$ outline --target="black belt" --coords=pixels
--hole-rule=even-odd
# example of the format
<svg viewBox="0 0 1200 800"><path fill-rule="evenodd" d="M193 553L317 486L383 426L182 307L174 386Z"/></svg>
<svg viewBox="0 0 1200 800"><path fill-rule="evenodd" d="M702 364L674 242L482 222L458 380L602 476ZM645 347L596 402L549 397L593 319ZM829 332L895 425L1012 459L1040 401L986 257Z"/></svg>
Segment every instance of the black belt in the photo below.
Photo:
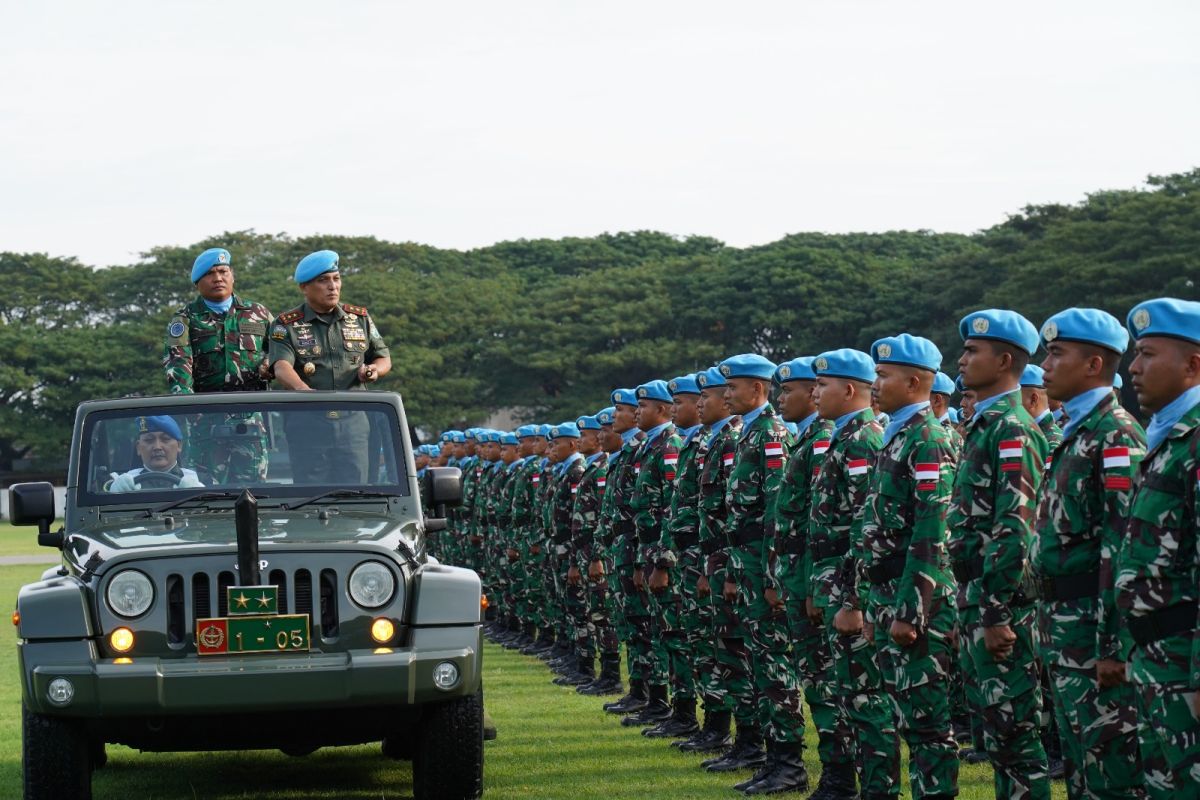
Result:
<svg viewBox="0 0 1200 800"><path fill-rule="evenodd" d="M1094 572L1062 576L1044 577L1039 581L1039 587L1042 600L1053 601L1068 601L1086 598L1094 598L1100 595L1100 573Z"/></svg>
<svg viewBox="0 0 1200 800"><path fill-rule="evenodd" d="M872 584L883 584L901 576L904 571L907 560L907 553L898 553L887 557L867 568L867 576Z"/></svg>
<svg viewBox="0 0 1200 800"><path fill-rule="evenodd" d="M693 531L689 532L677 533L674 537L675 549L682 550L696 547L699 543L699 537L698 532Z"/></svg>
<svg viewBox="0 0 1200 800"><path fill-rule="evenodd" d="M753 524L740 529L735 534L730 537L736 546L742 546L749 543L762 540L766 531L762 524Z"/></svg>
<svg viewBox="0 0 1200 800"><path fill-rule="evenodd" d="M1180 603L1157 610L1143 616L1128 618L1128 628L1133 639L1140 646L1196 629L1198 606L1196 601L1188 603Z"/></svg>
<svg viewBox="0 0 1200 800"><path fill-rule="evenodd" d="M952 571L955 578L958 583L963 584L983 576L983 559L977 559L968 561L956 561L952 563Z"/></svg>
<svg viewBox="0 0 1200 800"><path fill-rule="evenodd" d="M777 540L776 545L777 552L784 555L795 556L802 556L805 551L805 546L806 540L798 535L791 535Z"/></svg>
<svg viewBox="0 0 1200 800"><path fill-rule="evenodd" d="M631 520L618 520L614 526L616 531L617 535L625 535L634 534L636 530L634 522Z"/></svg>
<svg viewBox="0 0 1200 800"><path fill-rule="evenodd" d="M810 545L811 550L814 563L837 556L842 556L849 552L849 543L848 538L838 540L817 542Z"/></svg>
<svg viewBox="0 0 1200 800"><path fill-rule="evenodd" d="M714 537L706 541L700 543L701 553L707 556L711 555L725 548L724 542L718 537Z"/></svg>

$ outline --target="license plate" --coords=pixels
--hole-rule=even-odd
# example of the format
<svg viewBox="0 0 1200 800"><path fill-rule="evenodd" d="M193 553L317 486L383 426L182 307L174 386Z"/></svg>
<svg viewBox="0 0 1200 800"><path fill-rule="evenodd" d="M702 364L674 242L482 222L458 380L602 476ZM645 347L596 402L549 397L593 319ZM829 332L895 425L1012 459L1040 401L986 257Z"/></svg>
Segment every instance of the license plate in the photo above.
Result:
<svg viewBox="0 0 1200 800"><path fill-rule="evenodd" d="M307 614L246 616L201 619L197 621L196 643L198 655L221 655L251 653L274 653L307 652L310 648L309 618Z"/></svg>

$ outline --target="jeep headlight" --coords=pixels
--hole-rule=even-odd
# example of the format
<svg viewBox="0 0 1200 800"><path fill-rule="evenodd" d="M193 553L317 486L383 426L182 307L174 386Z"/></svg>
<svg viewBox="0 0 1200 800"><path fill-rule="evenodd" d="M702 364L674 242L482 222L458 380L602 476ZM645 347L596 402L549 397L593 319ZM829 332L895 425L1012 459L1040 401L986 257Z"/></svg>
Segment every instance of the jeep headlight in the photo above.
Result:
<svg viewBox="0 0 1200 800"><path fill-rule="evenodd" d="M367 561L355 568L350 575L348 585L350 594L355 603L365 608L377 608L384 605L392 598L395 588L395 580L391 571L381 563L373 561Z"/></svg>
<svg viewBox="0 0 1200 800"><path fill-rule="evenodd" d="M117 574L109 581L107 589L107 600L110 607L117 615L128 618L132 618L142 615L150 606L154 598L153 584L147 576L137 570L126 570Z"/></svg>

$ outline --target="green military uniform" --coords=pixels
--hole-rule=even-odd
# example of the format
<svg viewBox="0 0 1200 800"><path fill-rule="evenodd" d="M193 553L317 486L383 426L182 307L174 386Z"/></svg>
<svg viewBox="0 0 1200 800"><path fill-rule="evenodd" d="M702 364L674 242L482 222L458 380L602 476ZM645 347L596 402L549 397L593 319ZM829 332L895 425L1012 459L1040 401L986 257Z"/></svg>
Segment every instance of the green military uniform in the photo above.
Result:
<svg viewBox="0 0 1200 800"><path fill-rule="evenodd" d="M609 626L596 627L587 577L588 568L593 556L593 542L603 502L607 471L607 454L600 452L584 459L584 469L576 486L572 508L568 546L568 565L576 568L580 573L579 584L567 587L572 597L571 607L573 614L576 654L582 664L591 665L595 659L599 644L601 665L615 662L619 679L619 644ZM606 639L600 641L601 633Z"/></svg>
<svg viewBox="0 0 1200 800"><path fill-rule="evenodd" d="M389 355L388 349L365 308L342 303L326 314L319 314L306 303L279 316L271 327L270 359L272 366L282 361L291 364L307 386L319 390L360 390L365 388L358 378L359 366ZM370 434L368 418L361 412L328 411L288 415L287 432L294 483L368 484L371 460L368 445Z"/></svg>
<svg viewBox="0 0 1200 800"><path fill-rule="evenodd" d="M636 599L638 592L632 579L637 547L632 502L637 474L637 455L646 437L640 430L633 437L627 440L620 451L621 461L609 469L607 490L611 493L613 504L608 524L612 532L610 552L613 564L610 594L620 637L626 644L626 653L631 696L640 691L645 700L645 689L650 676L643 668L643 660L638 658L633 640L634 632L630 618L631 610L635 615L643 605Z"/></svg>
<svg viewBox="0 0 1200 800"><path fill-rule="evenodd" d="M1037 521L1038 536L1034 562L1039 579L1042 656L1051 673L1054 703L1071 797L1126 797L1138 794L1143 784L1137 741L1136 697L1130 683L1102 689L1096 677L1097 659L1121 659L1128 648L1127 633L1121 630L1115 606L1113 560L1122 549L1133 477L1145 454L1145 432L1110 391L1082 419L1072 422L1070 433L1054 451L1042 488Z"/></svg>
<svg viewBox="0 0 1200 800"><path fill-rule="evenodd" d="M1047 410L1040 415L1036 421L1048 444L1049 452L1053 453L1061 442L1063 437L1063 431L1055 420L1052 413Z"/></svg>
<svg viewBox="0 0 1200 800"><path fill-rule="evenodd" d="M533 601L537 594L531 578L538 573L537 565L540 559L531 552L533 537L532 531L535 519L536 485L534 479L540 471L540 459L534 454L519 462L511 483L510 518L512 548L518 553L518 558L509 565L512 592L517 615L523 623L527 634L537 637L539 645L547 644L550 637L545 631L539 629L540 618Z"/></svg>

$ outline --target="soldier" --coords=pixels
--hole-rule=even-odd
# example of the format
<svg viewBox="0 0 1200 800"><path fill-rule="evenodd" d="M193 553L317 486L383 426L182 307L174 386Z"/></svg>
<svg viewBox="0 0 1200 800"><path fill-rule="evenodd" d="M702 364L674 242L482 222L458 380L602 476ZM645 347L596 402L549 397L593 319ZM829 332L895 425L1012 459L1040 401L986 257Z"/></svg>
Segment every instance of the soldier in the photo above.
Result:
<svg viewBox="0 0 1200 800"><path fill-rule="evenodd" d="M758 742L765 739L766 754L756 775L734 787L748 795L807 790L808 778L803 762L804 724L800 684L789 661L787 621L777 584L769 569L768 556L773 546L769 535L774 532L775 497L784 473L790 436L768 398L776 365L760 355L747 354L725 359L719 368L727 383L726 398L731 409L742 416L743 425L727 486L729 560L722 592L726 601L735 604L743 623L742 646L748 651L753 670L753 686L734 689L740 749L736 741L727 765L749 766L759 760Z"/></svg>
<svg viewBox="0 0 1200 800"><path fill-rule="evenodd" d="M542 552L537 545L538 495L542 465L542 455L547 441L537 425L524 425L517 430L523 462L515 479L512 498L511 523L513 530L513 544L507 555L514 568L513 579L517 586L516 592L526 634L535 640L520 649L525 655L539 655L550 651L554 645L554 632L548 625L544 625L541 610L540 584L536 577L541 572Z"/></svg>
<svg viewBox="0 0 1200 800"><path fill-rule="evenodd" d="M1041 706L1038 665L1032 637L1036 607L1022 587L1026 584L1034 515L1047 447L1044 435L1022 405L1019 390L1021 373L1038 345L1038 331L1016 312L992 309L971 313L959 321L964 350L958 364L964 384L977 395L965 433L962 457L956 476L950 514L950 551L958 592L960 630L972 673L982 692L985 744L995 771L994 782L996 797L1027 797L1039 800L1050 797L1046 754L1038 735Z"/></svg>
<svg viewBox="0 0 1200 800"><path fill-rule="evenodd" d="M882 409L890 415L882 446L871 472L857 552L857 596L866 621L873 627L881 673L891 699L897 727L909 748L909 775L913 798L949 798L957 794L959 762L951 724L949 697L951 665L956 657L949 643L955 626L954 582L948 569L946 520L957 457L949 433L932 411L929 398L942 356L932 341L905 333L875 341L870 352L877 365L873 391Z"/></svg>
<svg viewBox="0 0 1200 800"><path fill-rule="evenodd" d="M340 303L341 280L337 253L325 249L302 258L293 275L306 300L298 307L279 316L272 325L270 359L278 381L287 389L300 390L360 389L391 371L391 362L388 349L365 308ZM291 413L285 418L294 483L367 484L369 423L364 412L331 412Z"/></svg>
<svg viewBox="0 0 1200 800"><path fill-rule="evenodd" d="M200 296L176 312L168 326L164 362L168 387L170 394L266 390L269 378L267 359L267 328L272 316L265 306L247 301L234 294L234 276L229 251L211 247L194 260L191 276ZM208 485L265 481L268 463L266 428L259 413L239 413L222 416L205 414L190 426L190 462L200 470L201 480Z"/></svg>
<svg viewBox="0 0 1200 800"><path fill-rule="evenodd" d="M955 391L955 383L946 373L939 371L935 376L932 391L930 397L931 409L938 420L950 433L951 444L955 451L956 455L961 451L962 438L956 427L958 420L958 411L950 406L950 400Z"/></svg>
<svg viewBox="0 0 1200 800"><path fill-rule="evenodd" d="M853 740L844 746L856 752L861 792L865 798L893 797L899 792L899 746L892 709L875 656L875 644L867 634L854 587L854 545L860 540L862 515L871 469L882 443L882 429L870 405L870 385L875 379L875 365L868 353L846 348L820 354L812 364L818 381L814 394L819 416L834 423L833 436L813 485L808 548L812 563L810 595L813 614L824 625L834 663L836 690Z"/></svg>
<svg viewBox="0 0 1200 800"><path fill-rule="evenodd" d="M1022 403L1030 415L1039 426L1046 438L1051 454L1062 440L1062 431L1056 422L1049 405L1049 400L1044 383L1044 373L1042 367L1030 363L1023 370L1020 383L1021 387Z"/></svg>
<svg viewBox="0 0 1200 800"><path fill-rule="evenodd" d="M584 576L591 559L591 546L603 498L606 472L606 458L600 442L601 422L596 416L585 415L577 418L575 423L580 433L579 452L583 459L583 470L574 490L566 561L567 567L564 590L575 640L576 654L581 666L564 684L578 687L592 683L598 678L594 669L597 646L597 631L590 616L588 590Z"/></svg>
<svg viewBox="0 0 1200 800"><path fill-rule="evenodd" d="M1123 652L1139 697L1139 740L1147 787L1153 797L1197 797L1200 793L1200 639L1197 604L1200 599L1198 523L1200 512L1200 302L1161 298L1143 302L1131 310L1125 324L1136 341L1136 355L1128 370L1142 410L1153 414L1146 429L1148 451L1137 472L1124 546L1117 563L1117 603L1132 640L1132 650Z"/></svg>
<svg viewBox="0 0 1200 800"><path fill-rule="evenodd" d="M794 671L800 679L818 737L818 753L822 768L821 779L813 796L821 800L845 800L856 796L854 753L848 746L851 739L843 709L836 695L832 656L823 625L810 620L808 533L813 481L830 445L835 423L819 416L813 397L816 380L811 357L799 357L778 366L775 379L780 386L780 411L785 420L796 423L798 435L789 453L788 464L777 495L774 538L776 554L775 573L786 609Z"/></svg>
<svg viewBox="0 0 1200 800"><path fill-rule="evenodd" d="M1136 700L1132 686L1127 683L1122 640L1113 591L1113 560L1122 548L1133 477L1145 453L1145 433L1132 416L1117 404L1111 381L1130 336L1118 320L1101 310L1072 308L1052 316L1041 328L1041 342L1046 351L1043 380L1048 395L1066 404L1071 419L1048 463L1039 503L1034 564L1039 580L1042 658L1050 674L1054 709L1070 797L1141 797L1145 795L1136 738Z"/></svg>
<svg viewBox="0 0 1200 800"><path fill-rule="evenodd" d="M155 490L203 487L195 470L181 467L178 462L183 443L183 434L175 420L165 415L137 417L137 438L135 442L135 450L142 462L142 466L115 476L106 490L110 492L126 492L142 490Z"/></svg>
<svg viewBox="0 0 1200 800"><path fill-rule="evenodd" d="M579 450L581 434L574 422L565 422L551 427L549 434L550 445L553 451L554 473L549 493L548 530L548 542L550 550L546 574L547 590L553 599L548 605L554 609L557 636L565 642L567 653L558 663L550 665L566 681L555 681L560 685L579 685L572 681L579 675L586 675L586 682L595 678L592 662L583 665L576 651L573 621L579 617L579 609L575 606L583 601L579 594L567 591L567 574L571 566L570 549L571 530L575 496L584 470L583 457Z"/></svg>

